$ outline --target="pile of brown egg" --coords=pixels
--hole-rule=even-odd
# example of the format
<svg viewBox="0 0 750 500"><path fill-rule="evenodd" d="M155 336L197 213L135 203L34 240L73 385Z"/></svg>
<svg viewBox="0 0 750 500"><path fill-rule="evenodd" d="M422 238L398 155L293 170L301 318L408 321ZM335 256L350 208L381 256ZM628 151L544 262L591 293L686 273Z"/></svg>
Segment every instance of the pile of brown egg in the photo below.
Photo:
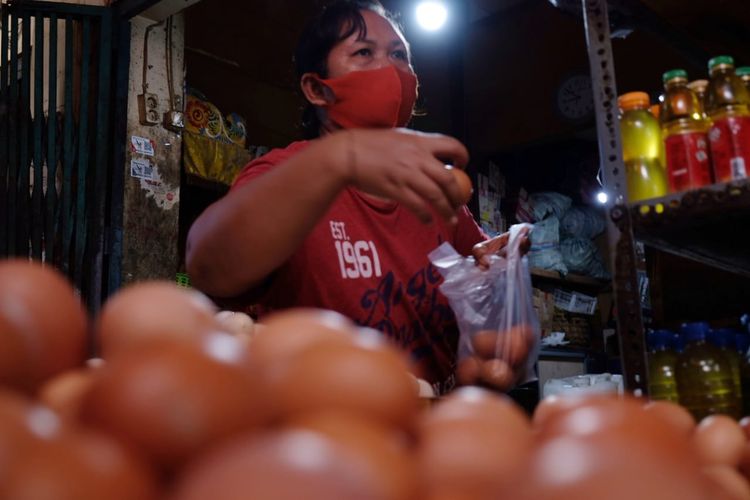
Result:
<svg viewBox="0 0 750 500"><path fill-rule="evenodd" d="M606 396L543 400L531 419L506 396L473 387L462 387L426 408L418 396L418 387L402 354L374 331L359 328L335 312L298 309L269 317L260 328L242 314L221 313L203 295L161 281L128 286L108 300L97 317L90 321L70 284L57 272L34 263L10 260L0 262L0 498L18 500L206 500L368 499L376 500L591 499L730 500L749 499L750 448L742 426L728 417L712 416L698 424L678 405ZM86 359L93 350L101 359Z"/></svg>

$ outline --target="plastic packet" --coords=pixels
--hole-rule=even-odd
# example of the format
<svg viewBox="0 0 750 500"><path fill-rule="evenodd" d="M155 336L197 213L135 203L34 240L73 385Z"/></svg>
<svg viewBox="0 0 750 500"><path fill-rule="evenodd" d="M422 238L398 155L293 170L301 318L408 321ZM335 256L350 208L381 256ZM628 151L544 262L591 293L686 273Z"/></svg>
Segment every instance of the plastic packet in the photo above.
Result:
<svg viewBox="0 0 750 500"><path fill-rule="evenodd" d="M484 270L477 266L473 257L462 257L449 243L444 243L428 255L429 259L444 277L440 290L447 297L456 317L460 333L459 340L457 377L460 383L466 385L481 383L502 390L507 390L518 384L535 381L534 365L537 360L540 340L539 322L533 307L533 294L527 258L521 255L520 246L522 229L531 230L531 224L519 224L511 227L505 257L491 255L488 269Z"/></svg>

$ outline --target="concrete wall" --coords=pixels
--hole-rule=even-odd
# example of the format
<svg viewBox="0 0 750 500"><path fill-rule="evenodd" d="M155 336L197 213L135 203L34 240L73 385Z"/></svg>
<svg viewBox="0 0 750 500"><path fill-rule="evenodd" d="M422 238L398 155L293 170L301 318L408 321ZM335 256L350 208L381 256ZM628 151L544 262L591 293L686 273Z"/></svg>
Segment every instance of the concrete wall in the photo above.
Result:
<svg viewBox="0 0 750 500"><path fill-rule="evenodd" d="M173 280L179 266L177 249L182 139L180 134L169 130L161 125L145 126L139 122L138 100L137 96L143 92L142 81L144 38L147 27L154 22L139 16L132 20L130 80L129 87L127 121L127 140L129 144L141 137L154 146L154 156L136 152L130 146L125 163L125 187L123 259L123 283L151 279L162 279ZM148 61L147 76L148 92L158 96L160 116L168 110L169 94L167 80L165 24L151 30L148 43ZM182 107L184 80L184 23L182 15L174 15L172 52L174 81L173 86ZM144 164L151 168L138 168Z"/></svg>

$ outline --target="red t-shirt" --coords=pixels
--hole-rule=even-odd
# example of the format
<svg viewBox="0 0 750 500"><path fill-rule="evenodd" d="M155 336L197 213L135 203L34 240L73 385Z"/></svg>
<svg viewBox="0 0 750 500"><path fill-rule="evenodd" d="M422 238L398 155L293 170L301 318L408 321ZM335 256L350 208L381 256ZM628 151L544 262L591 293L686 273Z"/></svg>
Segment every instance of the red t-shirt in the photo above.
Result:
<svg viewBox="0 0 750 500"><path fill-rule="evenodd" d="M428 262L427 254L447 240L462 254L469 255L474 244L486 238L465 206L460 211L458 224L452 229L438 217L430 224L423 224L409 211L396 202L378 200L353 188L343 190L292 257L275 271L260 296L259 303L261 311L295 307L314 307L338 311L359 324L380 330L409 352L421 376L435 385L442 392L452 386L458 335L456 322L447 300L437 289L442 280L436 269ZM235 180L232 190L263 174L305 148L310 142L294 142L285 149L276 149L247 165Z"/></svg>

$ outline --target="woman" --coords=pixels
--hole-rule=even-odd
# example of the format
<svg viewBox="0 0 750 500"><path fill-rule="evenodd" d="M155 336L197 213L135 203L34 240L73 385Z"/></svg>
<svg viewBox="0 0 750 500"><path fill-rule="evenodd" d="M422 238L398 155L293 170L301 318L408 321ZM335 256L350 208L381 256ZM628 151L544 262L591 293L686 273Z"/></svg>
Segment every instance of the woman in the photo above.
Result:
<svg viewBox="0 0 750 500"><path fill-rule="evenodd" d="M248 302L261 304L264 310L301 306L334 309L360 323L383 331L410 353L421 374L442 391L452 386L458 327L446 299L438 292L439 275L429 263L426 255L445 240L466 256L473 251L477 257L500 248L508 237L488 241L462 203L458 185L444 164L450 163L462 169L468 161L467 149L457 140L440 134L425 134L401 128L410 120L417 93L417 80L411 65L409 47L397 25L376 0L338 0L310 22L299 43L295 59L302 92L309 104L303 124L311 140L292 143L249 164L239 175L228 195L207 209L194 224L188 236L187 265L193 284L216 298L243 295Z"/></svg>

